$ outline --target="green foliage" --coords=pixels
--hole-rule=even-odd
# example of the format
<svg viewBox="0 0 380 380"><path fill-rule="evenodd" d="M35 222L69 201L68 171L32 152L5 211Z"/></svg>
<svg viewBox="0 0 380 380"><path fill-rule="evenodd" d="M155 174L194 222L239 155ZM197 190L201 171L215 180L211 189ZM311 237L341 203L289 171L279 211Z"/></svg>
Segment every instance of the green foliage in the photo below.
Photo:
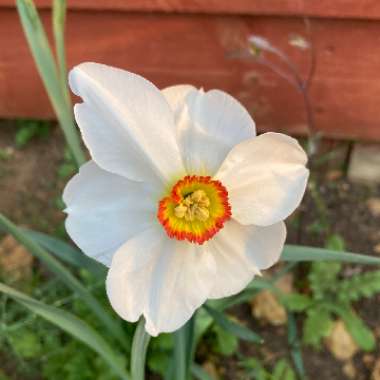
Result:
<svg viewBox="0 0 380 380"><path fill-rule="evenodd" d="M356 301L362 298L366 297L368 298L380 292L380 270L377 270L355 275L350 278L345 279L340 282L337 286L336 291L340 302L349 302Z"/></svg>
<svg viewBox="0 0 380 380"><path fill-rule="evenodd" d="M73 157L68 148L66 148L64 152L63 163L59 166L58 170L58 174L59 178L63 179L67 179L75 174L77 170L77 166L75 161Z"/></svg>
<svg viewBox="0 0 380 380"><path fill-rule="evenodd" d="M216 324L214 324L211 331L214 335L214 339L212 341L212 347L213 351L222 355L227 356L233 355L237 351L239 343L237 337Z"/></svg>
<svg viewBox="0 0 380 380"><path fill-rule="evenodd" d="M311 306L313 301L307 296L303 294L295 293L291 293L293 294L286 294L281 296L281 301L288 310L294 312L301 312L308 308L310 306Z"/></svg>
<svg viewBox="0 0 380 380"><path fill-rule="evenodd" d="M272 371L268 371L258 359L254 358L249 358L241 361L240 364L246 371L249 379L256 380L296 380L296 376L294 371L287 361L284 359L280 359L273 367Z"/></svg>
<svg viewBox="0 0 380 380"><path fill-rule="evenodd" d="M347 329L359 347L366 351L371 351L375 349L376 343L375 338L372 332L365 324L361 318L355 314L352 310L348 309L343 309L340 311L338 311L345 324Z"/></svg>
<svg viewBox="0 0 380 380"><path fill-rule="evenodd" d="M328 336L330 332L332 327L333 321L331 314L328 310L321 308L315 307L308 310L306 314L306 318L304 322L303 333L303 339L306 344L319 348L321 339Z"/></svg>
<svg viewBox="0 0 380 380"><path fill-rule="evenodd" d="M170 354L173 348L173 336L170 334L160 334L158 337L152 338L149 348L147 362L148 367L151 371L160 375L164 376L169 366L170 360Z"/></svg>
<svg viewBox="0 0 380 380"><path fill-rule="evenodd" d="M15 135L15 144L17 148L21 148L25 146L30 140L36 137L46 138L49 134L51 126L50 122L35 120L17 120L18 129Z"/></svg>
<svg viewBox="0 0 380 380"><path fill-rule="evenodd" d="M29 46L38 70L55 112L58 120L66 139L68 145L72 152L78 167L85 162L85 157L82 150L78 133L75 126L73 118L72 108L68 94L68 87L66 77L64 49L63 43L64 39L65 4L62 2L55 1L53 5L53 28L56 51L59 63L58 68L44 28L33 0L17 0L16 3L19 16Z"/></svg>
<svg viewBox="0 0 380 380"><path fill-rule="evenodd" d="M40 338L38 334L34 330L29 327L23 327L21 328L9 333L8 338L11 345L14 351L21 357L26 359L30 359L38 357L42 352L42 343Z"/></svg>
<svg viewBox="0 0 380 380"><path fill-rule="evenodd" d="M364 350L371 351L375 346L375 341L372 332L359 317L353 311L351 303L365 297L371 297L380 291L380 274L379 270L354 275L349 278L341 280L342 262L330 262L316 261L311 264L308 278L311 294L309 295L295 293L282 296L281 300L288 310L295 312L305 312L306 316L303 328L303 339L305 343L316 348L320 347L321 340L329 335L335 316L340 317L344 322L349 332L357 344ZM333 251L341 251L345 249L344 241L339 235L335 234L327 239L326 248Z"/></svg>

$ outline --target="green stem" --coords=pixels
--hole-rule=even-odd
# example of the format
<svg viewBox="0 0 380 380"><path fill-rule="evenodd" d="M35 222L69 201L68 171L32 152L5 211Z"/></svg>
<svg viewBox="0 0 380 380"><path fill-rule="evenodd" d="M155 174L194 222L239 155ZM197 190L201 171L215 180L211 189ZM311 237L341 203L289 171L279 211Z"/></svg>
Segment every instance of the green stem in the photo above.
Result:
<svg viewBox="0 0 380 380"><path fill-rule="evenodd" d="M175 364L175 369L174 371L176 380L187 380L186 361L187 363L186 356L187 351L186 344L186 334L185 330L186 326L184 326L174 334L175 340L174 360Z"/></svg>
<svg viewBox="0 0 380 380"><path fill-rule="evenodd" d="M133 339L131 357L131 376L132 380L145 380L145 362L147 350L149 343L150 339L150 335L145 331L145 322L144 318L141 318L137 326Z"/></svg>
<svg viewBox="0 0 380 380"><path fill-rule="evenodd" d="M190 371L194 356L195 352L195 348L194 329L195 326L196 312L191 318L180 330L176 331L174 335L175 339L174 358L175 367L174 371L175 375L175 380L190 380Z"/></svg>

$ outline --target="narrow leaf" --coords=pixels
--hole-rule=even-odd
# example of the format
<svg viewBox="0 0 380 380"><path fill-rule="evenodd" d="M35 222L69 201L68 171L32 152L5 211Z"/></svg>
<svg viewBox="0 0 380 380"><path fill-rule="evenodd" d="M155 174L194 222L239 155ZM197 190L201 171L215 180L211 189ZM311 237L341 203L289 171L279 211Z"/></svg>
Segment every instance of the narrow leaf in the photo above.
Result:
<svg viewBox="0 0 380 380"><path fill-rule="evenodd" d="M376 345L376 341L373 332L368 328L360 317L355 314L353 310L347 308L343 308L335 307L334 309L344 322L348 330L352 337L359 347L366 351L371 351L375 349Z"/></svg>
<svg viewBox="0 0 380 380"><path fill-rule="evenodd" d="M380 258L359 254L347 252L337 252L337 251L320 248L302 246L290 245L286 245L283 251L281 259L285 261L331 261L346 262L362 264L375 265L380 265Z"/></svg>
<svg viewBox="0 0 380 380"><path fill-rule="evenodd" d="M85 157L81 148L79 136L73 120L72 110L67 101L66 95L62 89L62 83L59 77L57 69L51 49L43 26L39 17L35 6L32 0L17 0L16 3L22 26L38 70L41 77L68 144L72 152L78 167L85 162Z"/></svg>
<svg viewBox="0 0 380 380"><path fill-rule="evenodd" d="M79 269L85 268L97 278L105 278L106 274L106 267L84 254L78 249L75 248L61 240L43 233L26 229L22 229L26 236L33 240L53 254L61 260Z"/></svg>
<svg viewBox="0 0 380 380"><path fill-rule="evenodd" d="M210 315L218 325L237 337L244 340L256 343L263 343L263 339L260 336L244 326L234 322L228 318L221 312L211 307L204 303L203 307Z"/></svg>
<svg viewBox="0 0 380 380"><path fill-rule="evenodd" d="M70 313L60 309L42 303L4 284L0 283L0 291L41 317L52 323L81 341L99 354L121 378L127 380L128 376L124 368L123 361L120 355L114 352L107 342L91 327L83 321Z"/></svg>
<svg viewBox="0 0 380 380"><path fill-rule="evenodd" d="M55 42L55 47L59 70L59 77L61 84L61 86L65 99L70 107L70 100L67 83L67 72L66 65L65 46L64 33L65 29L66 7L66 0L53 0L52 17L53 31Z"/></svg>
<svg viewBox="0 0 380 380"><path fill-rule="evenodd" d="M200 366L194 363L191 367L191 372L194 377L199 380L212 380L212 379L206 371Z"/></svg>
<svg viewBox="0 0 380 380"><path fill-rule="evenodd" d="M121 327L104 309L95 298L58 260L34 241L28 237L25 233L0 213L0 228L11 234L35 256L46 264L48 268L58 276L59 276L64 283L81 297L81 298L87 305L98 317L104 324L115 338L119 340L122 345L126 345L126 338L124 332Z"/></svg>

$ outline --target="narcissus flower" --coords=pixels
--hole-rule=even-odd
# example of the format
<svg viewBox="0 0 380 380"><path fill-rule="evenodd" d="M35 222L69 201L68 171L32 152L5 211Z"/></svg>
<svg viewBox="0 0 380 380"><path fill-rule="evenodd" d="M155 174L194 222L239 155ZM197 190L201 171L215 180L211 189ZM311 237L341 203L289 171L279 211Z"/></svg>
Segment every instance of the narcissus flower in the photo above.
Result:
<svg viewBox="0 0 380 380"><path fill-rule="evenodd" d="M154 336L161 332L171 332L181 327L206 300L230 296L244 289L254 276L278 261L285 241L286 229L283 220L300 204L307 182L306 155L296 140L283 134L269 133L256 136L254 122L243 106L231 96L219 90L203 91L189 85L172 86L161 91L144 78L126 71L94 63L83 63L72 70L69 77L70 89L84 101L74 106L75 117L92 158L66 186L63 197L67 207L66 229L74 242L88 255L109 267L106 285L109 300L116 312L125 320L136 321L144 315L148 333Z"/></svg>

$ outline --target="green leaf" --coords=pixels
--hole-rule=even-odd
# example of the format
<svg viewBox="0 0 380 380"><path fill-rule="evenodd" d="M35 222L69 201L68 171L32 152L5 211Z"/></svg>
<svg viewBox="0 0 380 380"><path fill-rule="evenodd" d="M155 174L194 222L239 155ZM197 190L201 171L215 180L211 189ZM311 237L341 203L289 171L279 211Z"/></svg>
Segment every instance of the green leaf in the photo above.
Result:
<svg viewBox="0 0 380 380"><path fill-rule="evenodd" d="M343 238L343 237L338 234L331 234L327 239L325 246L327 249L337 251L341 251L339 252L345 251L345 242Z"/></svg>
<svg viewBox="0 0 380 380"><path fill-rule="evenodd" d="M194 377L199 380L213 380L208 374L202 367L194 363L191 367L191 372Z"/></svg>
<svg viewBox="0 0 380 380"><path fill-rule="evenodd" d="M287 324L288 332L287 337L291 355L294 365L300 379L304 379L306 378L304 365L303 361L302 350L301 344L299 340L296 320L293 313L289 312L288 315L288 320Z"/></svg>
<svg viewBox="0 0 380 380"><path fill-rule="evenodd" d="M232 334L228 331L222 328L218 325L214 325L212 330L215 334L216 339L213 347L214 351L225 356L229 356L233 354L237 351L239 343L238 338Z"/></svg>
<svg viewBox="0 0 380 380"><path fill-rule="evenodd" d="M280 297L281 301L288 310L294 312L299 312L303 311L312 305L313 302L311 298L305 295L297 293L293 293L291 294L285 294Z"/></svg>
<svg viewBox="0 0 380 380"><path fill-rule="evenodd" d="M53 0L52 18L53 30L54 37L55 41L56 54L58 63L59 71L59 76L61 83L62 91L67 102L68 106L70 106L70 98L67 83L66 57L65 52L64 32L65 30L66 8L66 0Z"/></svg>
<svg viewBox="0 0 380 380"><path fill-rule="evenodd" d="M85 269L92 273L96 278L100 279L105 278L108 269L103 265L84 254L80 250L75 248L63 241L41 232L25 229L20 229L25 233L27 237L33 240L53 254L61 260L80 269Z"/></svg>
<svg viewBox="0 0 380 380"><path fill-rule="evenodd" d="M131 376L133 380L145 380L145 365L146 355L150 339L150 335L146 333L145 328L145 322L144 318L141 318L137 326L133 339L131 355Z"/></svg>
<svg viewBox="0 0 380 380"><path fill-rule="evenodd" d="M59 77L53 54L50 48L46 34L34 4L32 0L17 0L16 3L22 26L38 70L50 99L68 144L72 152L78 167L85 162L85 157L80 144L79 136L74 123L71 105L68 103L66 95L62 88L62 82Z"/></svg>
<svg viewBox="0 0 380 380"><path fill-rule="evenodd" d="M127 380L128 376L124 368L123 358L111 348L108 344L99 334L83 321L71 314L65 311L42 303L4 284L0 283L0 291L41 317L52 323L81 341L87 345L99 354L121 378Z"/></svg>
<svg viewBox="0 0 380 380"><path fill-rule="evenodd" d="M357 316L352 310L344 308L338 312L340 316L344 322L350 334L359 347L366 351L373 351L376 346L376 341L374 336L372 332L365 324L360 317Z"/></svg>
<svg viewBox="0 0 380 380"><path fill-rule="evenodd" d="M78 294L87 305L98 317L108 329L108 330L123 346L126 345L126 337L119 323L112 318L104 309L97 300L67 269L53 256L34 241L28 237L25 233L0 213L0 229L1 227L11 234L35 256L45 263L50 270L60 277L63 282L70 288Z"/></svg>
<svg viewBox="0 0 380 380"><path fill-rule="evenodd" d="M311 268L308 278L310 286L313 291L313 298L317 300L322 300L325 298L325 294L334 290L339 282L337 278L341 270L342 266L341 262L313 262Z"/></svg>
<svg viewBox="0 0 380 380"><path fill-rule="evenodd" d="M255 343L263 343L263 339L259 335L255 333L251 330L246 327L235 322L228 318L221 312L213 308L206 304L204 304L203 307L210 315L218 325L232 334L241 339Z"/></svg>
<svg viewBox="0 0 380 380"><path fill-rule="evenodd" d="M345 279L339 282L336 286L336 293L340 301L344 302L351 301L356 301L362 298L366 297L370 297L380 292L380 270L355 275L350 278Z"/></svg>
<svg viewBox="0 0 380 380"><path fill-rule="evenodd" d="M285 359L280 359L276 364L273 370L272 379L275 380L296 380L296 378L295 374L293 370L290 366Z"/></svg>
<svg viewBox="0 0 380 380"><path fill-rule="evenodd" d="M284 261L333 261L354 263L372 265L380 265L380 258L375 257L371 256L347 252L339 252L322 248L317 248L313 247L290 245L285 245L281 258Z"/></svg>
<svg viewBox="0 0 380 380"><path fill-rule="evenodd" d="M323 308L313 308L308 311L304 322L303 331L303 339L305 343L319 349L321 339L328 336L331 330L332 326L332 321L330 312Z"/></svg>
<svg viewBox="0 0 380 380"><path fill-rule="evenodd" d="M24 327L11 332L8 335L9 340L13 348L17 353L17 354L26 359L30 359L38 357L42 351L42 345L39 337L33 330L29 328Z"/></svg>

